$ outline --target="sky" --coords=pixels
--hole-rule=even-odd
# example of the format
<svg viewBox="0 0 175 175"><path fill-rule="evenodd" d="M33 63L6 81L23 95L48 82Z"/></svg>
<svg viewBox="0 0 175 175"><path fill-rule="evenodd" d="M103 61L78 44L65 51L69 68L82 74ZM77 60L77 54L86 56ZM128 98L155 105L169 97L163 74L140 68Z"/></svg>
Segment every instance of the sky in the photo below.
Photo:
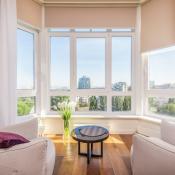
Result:
<svg viewBox="0 0 175 175"><path fill-rule="evenodd" d="M149 56L149 73L150 81L154 81L156 85L160 85L168 83L175 83L175 50L171 50L173 51L168 51L163 53L159 53L153 54Z"/></svg>
<svg viewBox="0 0 175 175"><path fill-rule="evenodd" d="M77 48L76 52L77 58L77 88L78 86L78 80L83 76L89 77L91 81L91 88L105 88L105 38L77 38ZM52 89L64 87L70 87L69 81L70 79L70 46L69 48L70 41L68 37L51 37L51 87ZM113 64L112 69L112 83L123 81L130 85L131 77L131 37L114 37L112 43L113 41L112 54L113 58L112 60ZM65 76L59 76L60 74Z"/></svg>
<svg viewBox="0 0 175 175"><path fill-rule="evenodd" d="M68 37L51 37L51 41L50 39L51 45L51 62L50 72L51 70L50 79L50 85L51 89L59 88L60 89L64 87L70 89L70 38Z"/></svg>
<svg viewBox="0 0 175 175"><path fill-rule="evenodd" d="M105 38L77 38L77 48L76 52L77 58L77 87L78 85L78 81L82 76L86 76L90 78L92 88L105 88ZM50 79L51 80L50 85L51 89L60 88L70 88L70 37L51 37L50 41L51 43L51 63L50 72L51 70ZM34 86L34 67L33 69L34 61L34 34L18 29L17 32L17 42L18 46L17 53L18 58L17 63L17 89L32 89ZM126 82L128 86L131 84L131 37L112 37L112 44L112 84L122 81L122 82ZM149 58L149 73L150 81L154 81L156 85L159 85L169 83L175 83L175 50L162 53L151 54Z"/></svg>
<svg viewBox="0 0 175 175"><path fill-rule="evenodd" d="M117 82L126 82L129 87L131 84L131 60L132 52L131 48L132 44L131 41L131 37L113 37L112 40L112 84L116 83Z"/></svg>
<svg viewBox="0 0 175 175"><path fill-rule="evenodd" d="M84 75L90 78L91 86L91 88L97 88L97 87L101 88L105 88L105 39L103 38L78 38L77 41L77 85L78 83L79 78L80 78Z"/></svg>
<svg viewBox="0 0 175 175"><path fill-rule="evenodd" d="M26 32L20 29L18 29L17 32L17 89L32 89L34 86L34 72L33 68L34 62L34 36L32 33Z"/></svg>
<svg viewBox="0 0 175 175"><path fill-rule="evenodd" d="M77 58L77 88L78 86L78 81L82 76L86 76L90 78L92 88L105 88L105 38L77 38L77 48L76 52ZM50 79L50 85L51 89L60 88L65 88L70 89L70 37L50 37L51 47L51 62L50 72L51 70ZM131 77L131 37L114 37L112 40L113 45L112 48L112 84L120 81L127 82L128 85L130 85ZM18 78L18 88L21 89L25 88L29 89L33 87L33 72L34 74L33 65L33 34L20 30L18 30Z"/></svg>

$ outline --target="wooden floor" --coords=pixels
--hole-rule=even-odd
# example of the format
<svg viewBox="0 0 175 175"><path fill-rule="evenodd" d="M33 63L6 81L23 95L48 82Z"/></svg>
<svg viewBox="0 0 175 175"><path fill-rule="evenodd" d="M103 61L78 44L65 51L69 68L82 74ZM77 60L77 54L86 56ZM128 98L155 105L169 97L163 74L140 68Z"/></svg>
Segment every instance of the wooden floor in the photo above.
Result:
<svg viewBox="0 0 175 175"><path fill-rule="evenodd" d="M56 154L57 154L54 172L54 175L131 175L130 159L129 154L132 142L132 136L130 135L111 135L104 143L104 153L103 158L92 158L90 163L88 166L86 157L80 156L78 155L77 144L76 142L71 139L70 141L64 142L62 138L62 136L50 136L50 138L54 141L56 148ZM100 146L97 142L97 144L94 144L94 152L99 152L100 150ZM81 150L82 151L86 151L86 145L82 143Z"/></svg>

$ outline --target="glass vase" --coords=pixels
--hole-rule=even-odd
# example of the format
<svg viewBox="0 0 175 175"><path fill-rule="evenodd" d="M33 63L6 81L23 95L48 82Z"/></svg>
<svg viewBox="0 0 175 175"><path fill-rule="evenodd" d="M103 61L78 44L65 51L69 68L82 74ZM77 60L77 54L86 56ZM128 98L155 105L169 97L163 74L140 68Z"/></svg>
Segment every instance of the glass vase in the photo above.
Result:
<svg viewBox="0 0 175 175"><path fill-rule="evenodd" d="M70 135L70 121L68 120L64 120L64 139L69 139Z"/></svg>

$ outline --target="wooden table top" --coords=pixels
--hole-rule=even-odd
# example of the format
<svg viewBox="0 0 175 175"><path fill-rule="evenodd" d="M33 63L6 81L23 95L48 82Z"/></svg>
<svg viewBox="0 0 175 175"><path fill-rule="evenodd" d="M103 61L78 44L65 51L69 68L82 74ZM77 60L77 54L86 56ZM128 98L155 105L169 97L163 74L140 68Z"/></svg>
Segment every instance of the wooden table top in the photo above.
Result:
<svg viewBox="0 0 175 175"><path fill-rule="evenodd" d="M72 132L71 135L73 138L74 139L81 142L89 143L89 142L91 143L100 142L108 138L109 136L109 132L106 128L99 126L92 125L90 126L83 126L75 128Z"/></svg>

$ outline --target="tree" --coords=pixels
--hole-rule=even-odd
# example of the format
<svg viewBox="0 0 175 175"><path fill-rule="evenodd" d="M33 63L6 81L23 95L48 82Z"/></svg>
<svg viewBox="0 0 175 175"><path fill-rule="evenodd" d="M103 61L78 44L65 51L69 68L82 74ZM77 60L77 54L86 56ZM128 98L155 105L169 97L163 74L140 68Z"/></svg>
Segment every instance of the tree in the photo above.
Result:
<svg viewBox="0 0 175 175"><path fill-rule="evenodd" d="M123 111L130 111L131 109L131 97L130 96L126 96L124 97L123 106Z"/></svg>
<svg viewBox="0 0 175 175"><path fill-rule="evenodd" d="M175 105L175 98L169 98L168 103L174 103Z"/></svg>
<svg viewBox="0 0 175 175"><path fill-rule="evenodd" d="M90 111L94 111L97 110L97 100L96 96L91 96L89 99L89 109Z"/></svg>
<svg viewBox="0 0 175 175"><path fill-rule="evenodd" d="M99 110L104 111L106 110L106 97L102 96L99 96Z"/></svg>
<svg viewBox="0 0 175 175"><path fill-rule="evenodd" d="M117 96L115 97L113 97L112 100L112 111L123 111L123 97Z"/></svg>
<svg viewBox="0 0 175 175"><path fill-rule="evenodd" d="M54 96L52 97L51 98L51 110L56 111L58 103L65 102L63 101L68 101L69 102L70 101L68 96Z"/></svg>
<svg viewBox="0 0 175 175"><path fill-rule="evenodd" d="M171 103L172 104L168 104L168 110L169 114L175 116L175 104Z"/></svg>
<svg viewBox="0 0 175 175"><path fill-rule="evenodd" d="M18 116L22 116L27 115L31 112L33 107L34 107L34 102L33 98L24 98L22 97L18 99L18 105L17 103L18 108L18 112L17 110Z"/></svg>

